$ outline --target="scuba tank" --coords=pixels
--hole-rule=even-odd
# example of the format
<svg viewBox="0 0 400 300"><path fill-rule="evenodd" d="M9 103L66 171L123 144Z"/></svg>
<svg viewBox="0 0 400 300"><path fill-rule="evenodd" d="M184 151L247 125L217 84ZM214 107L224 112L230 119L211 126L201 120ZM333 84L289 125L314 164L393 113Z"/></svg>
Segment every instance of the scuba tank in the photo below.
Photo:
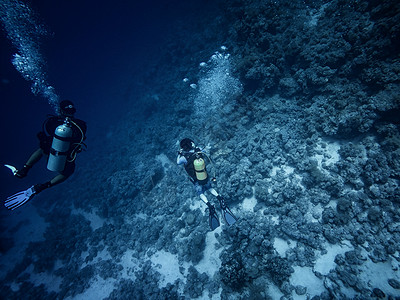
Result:
<svg viewBox="0 0 400 300"><path fill-rule="evenodd" d="M70 145L71 137L72 139L73 131L70 122L68 118L66 118L63 124L58 126L55 131L49 156L47 167L47 170L60 172L64 170Z"/></svg>
<svg viewBox="0 0 400 300"><path fill-rule="evenodd" d="M205 166L205 161L201 158L196 158L193 163L194 165L195 173L197 180L201 182L206 180L208 175L207 174Z"/></svg>

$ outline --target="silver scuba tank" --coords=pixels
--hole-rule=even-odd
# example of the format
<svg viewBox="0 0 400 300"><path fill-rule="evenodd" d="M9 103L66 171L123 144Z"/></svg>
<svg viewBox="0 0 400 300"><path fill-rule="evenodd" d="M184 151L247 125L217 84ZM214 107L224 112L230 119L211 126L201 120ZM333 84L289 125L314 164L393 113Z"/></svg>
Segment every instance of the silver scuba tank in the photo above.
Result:
<svg viewBox="0 0 400 300"><path fill-rule="evenodd" d="M60 172L64 170L67 158L69 147L70 149L70 143L73 132L72 128L67 117L62 125L60 125L56 128L50 151L47 167L47 170Z"/></svg>

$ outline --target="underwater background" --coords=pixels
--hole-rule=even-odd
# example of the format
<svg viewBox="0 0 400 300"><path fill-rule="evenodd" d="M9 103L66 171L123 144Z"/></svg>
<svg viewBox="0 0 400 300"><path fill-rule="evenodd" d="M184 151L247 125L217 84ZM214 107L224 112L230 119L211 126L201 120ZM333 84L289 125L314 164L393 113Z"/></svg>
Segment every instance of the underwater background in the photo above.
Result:
<svg viewBox="0 0 400 300"><path fill-rule="evenodd" d="M87 150L78 155L75 174L65 182L42 192L26 205L12 212L1 206L0 299L386 299L400 299L400 124L400 1L311 1L245 1L148 1L144 3L89 1L34 1L0 0L1 35L0 40L1 153L0 163L21 167L38 146L36 135L59 99L71 99L77 107L76 117L87 121ZM216 188L239 219L229 228L220 217L222 225L212 233L209 229L207 208L196 194L182 167L175 164L179 140L190 137L210 154L217 177ZM53 177L43 158L23 180L16 179L6 167L0 169L1 199ZM209 200L218 207L216 198L207 193Z"/></svg>

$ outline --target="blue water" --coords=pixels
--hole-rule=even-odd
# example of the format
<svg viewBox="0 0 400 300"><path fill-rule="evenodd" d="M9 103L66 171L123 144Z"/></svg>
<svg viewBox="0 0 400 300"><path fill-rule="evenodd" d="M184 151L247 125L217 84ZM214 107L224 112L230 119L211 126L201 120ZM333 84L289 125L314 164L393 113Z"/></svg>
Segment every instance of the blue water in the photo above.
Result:
<svg viewBox="0 0 400 300"><path fill-rule="evenodd" d="M37 16L37 24L47 29L48 34L36 42L45 63L42 68L46 75L48 85L55 88L55 94L61 99L70 99L76 104L78 111L76 116L85 120L89 125L89 132L95 128L92 124L111 124L117 121L124 113L128 101L134 102L137 92L135 82L147 68L146 64L153 58L157 58L165 42L165 36L170 33L171 26L180 20L184 21L200 7L197 3L162 2L152 1L146 4L134 3L128 4L118 3L111 5L107 2L82 2L55 3L48 1L34 1L29 3L32 10ZM1 98L5 107L0 125L5 147L1 149L1 164L14 164L20 167L37 144L36 135L47 115L55 112L49 100L40 95L33 95L30 91L33 82L24 80L21 75L10 62L18 49L7 39L4 29L1 33ZM20 184L15 185L15 180L9 176L7 169L2 169L1 192L2 199L13 192ZM94 136L93 130L89 138Z"/></svg>
<svg viewBox="0 0 400 300"><path fill-rule="evenodd" d="M46 169L46 160L42 158L22 181L14 177L4 164L21 167L38 145L37 135L47 115L56 113L58 100L71 99L77 107L76 117L87 122L87 151L78 154L75 173L65 182L42 192L21 208L11 211L0 205L0 298L11 299L279 299L373 299L380 297L400 297L400 233L400 114L399 39L400 5L395 1L245 1L149 1L145 2L65 1L28 1L0 0L0 8L24 6L29 16L13 12L17 19L5 24L0 32L0 97L1 101L0 200L56 175ZM239 220L230 227L224 221L217 198L207 191L207 199L215 206L221 226L212 233L208 226L208 212L176 159L180 139L189 137L210 156L214 163L206 162L209 175L216 173L217 181L212 184ZM31 58L26 64L15 65L24 54Z"/></svg>

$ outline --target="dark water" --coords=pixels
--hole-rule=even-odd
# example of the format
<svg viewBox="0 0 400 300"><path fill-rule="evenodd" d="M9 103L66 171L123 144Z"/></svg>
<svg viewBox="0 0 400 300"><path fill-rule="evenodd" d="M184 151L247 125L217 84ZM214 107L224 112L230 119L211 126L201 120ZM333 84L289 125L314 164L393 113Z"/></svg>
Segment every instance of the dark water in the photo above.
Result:
<svg viewBox="0 0 400 300"><path fill-rule="evenodd" d="M78 112L76 116L85 120L89 126L89 137L96 137L95 126L99 124L113 124L126 112L126 103L134 101L136 80L146 69L151 60L160 56L166 35L171 34L171 28L180 20L188 21L188 17L201 7L211 6L210 3L181 3L177 1L160 2L154 1L143 3L116 3L87 1L83 3L79 1L64 3L57 3L50 1L33 1L28 3L36 13L39 23L45 26L49 34L38 42L45 64L42 69L47 73L48 84L54 87L60 99L70 99L76 104ZM1 164L13 164L19 167L23 164L37 145L36 133L40 131L47 114L55 113L44 97L33 95L30 91L31 82L25 81L11 63L13 55L17 50L6 37L3 29L1 33L1 96L3 108L0 128L2 135ZM1 197L3 198L13 192L21 183L11 177L8 169L2 168L1 173ZM50 175L37 172L41 179Z"/></svg>

